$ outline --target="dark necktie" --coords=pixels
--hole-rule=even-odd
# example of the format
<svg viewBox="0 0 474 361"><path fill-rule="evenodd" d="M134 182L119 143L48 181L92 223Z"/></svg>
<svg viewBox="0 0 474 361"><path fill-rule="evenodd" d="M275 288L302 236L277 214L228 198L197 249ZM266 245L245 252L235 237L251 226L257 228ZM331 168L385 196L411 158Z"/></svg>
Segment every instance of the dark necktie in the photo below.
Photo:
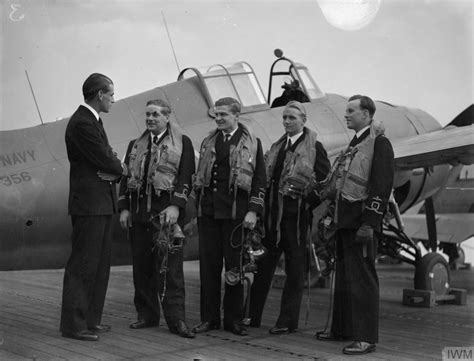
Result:
<svg viewBox="0 0 474 361"><path fill-rule="evenodd" d="M290 137L289 139L288 137L286 145L285 150L286 151L290 150L292 146L292 142Z"/></svg>
<svg viewBox="0 0 474 361"><path fill-rule="evenodd" d="M358 141L357 135L354 135L354 136L349 144L350 148L352 145L352 147L356 145Z"/></svg>
<svg viewBox="0 0 474 361"><path fill-rule="evenodd" d="M153 142L156 146L158 143L159 139L158 135L154 135L153 138Z"/></svg>
<svg viewBox="0 0 474 361"><path fill-rule="evenodd" d="M225 136L224 143L230 142L229 141L231 137L231 134L230 133L226 133Z"/></svg>

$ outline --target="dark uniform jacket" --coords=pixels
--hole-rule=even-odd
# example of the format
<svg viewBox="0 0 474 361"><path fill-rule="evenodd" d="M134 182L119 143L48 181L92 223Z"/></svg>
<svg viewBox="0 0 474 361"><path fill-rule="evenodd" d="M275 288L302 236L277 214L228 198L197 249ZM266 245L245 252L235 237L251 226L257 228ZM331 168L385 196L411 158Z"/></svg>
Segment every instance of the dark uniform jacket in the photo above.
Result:
<svg viewBox="0 0 474 361"><path fill-rule="evenodd" d="M273 185L273 193L267 192L266 199L266 214L272 213L272 220L275 221L278 211L277 207L278 197L278 186L286 153L285 146L285 142L283 145L278 154L275 166L273 177L271 181ZM325 179L330 169L330 163L327 156L327 153L321 142L317 141L316 144L316 159L313 167L316 176L316 180L320 182ZM295 215L295 218L298 213L298 201L286 195L283 199L283 209L286 214ZM316 192L312 191L308 195L305 200L301 205L304 209L306 206L305 201L311 210L320 204L320 199ZM307 128L304 128L303 133L294 144L291 145L290 150L294 151L300 142L302 142L307 133ZM270 196L271 198L272 207L270 207ZM275 222L272 222L274 227Z"/></svg>
<svg viewBox="0 0 474 361"><path fill-rule="evenodd" d="M195 171L194 150L190 139L187 135L182 135L182 141L183 145L179 168L176 178L174 190L171 194L167 192L162 191L159 198L152 189L151 210L148 214L146 206L148 197L145 193L146 186L141 187L140 195L135 191L130 192L127 186L127 179L123 178L120 184L118 205L120 211L126 209L132 212L136 219L145 222L150 220L150 215L156 215L170 205L177 205L180 209L179 222L185 217L184 211L191 184L192 175ZM129 158L135 139L129 143L125 158L125 164L129 165ZM151 143L151 137L149 137L148 150L146 164L149 163ZM168 133L168 129L159 140L159 145ZM145 169L144 176L148 173Z"/></svg>
<svg viewBox="0 0 474 361"><path fill-rule="evenodd" d="M71 117L67 125L65 137L67 152L70 165L70 188L68 210L70 215L108 215L116 213L116 192L115 183L102 180L96 175L99 170L110 174L121 175L122 171L121 163L114 153L109 143L100 118L99 122L88 108L81 105Z"/></svg>
<svg viewBox="0 0 474 361"><path fill-rule="evenodd" d="M239 127L226 145L221 131L217 137L215 146L216 150L216 159L213 165L211 182L209 187L204 188L204 193L201 200L202 214L213 217L216 219L232 219L232 208L234 200L234 191L233 187L229 188L229 177L230 173L229 156L229 148L231 144L237 145L243 130ZM258 214L262 214L263 210L266 178L262 146L260 140L261 139L257 139L258 144L257 149L257 156L250 194L240 189L238 191L236 201L236 219L242 219L248 211L254 211Z"/></svg>
<svg viewBox="0 0 474 361"><path fill-rule="evenodd" d="M381 221L392 189L394 173L394 156L392 146L389 140L384 135L378 135L375 140L371 172L368 184L368 198L364 201L350 202L341 198L338 207L338 228L343 229L357 229L363 224L371 225L376 230L380 230ZM369 128L355 141L351 141L350 145L353 146L359 143L371 133Z"/></svg>

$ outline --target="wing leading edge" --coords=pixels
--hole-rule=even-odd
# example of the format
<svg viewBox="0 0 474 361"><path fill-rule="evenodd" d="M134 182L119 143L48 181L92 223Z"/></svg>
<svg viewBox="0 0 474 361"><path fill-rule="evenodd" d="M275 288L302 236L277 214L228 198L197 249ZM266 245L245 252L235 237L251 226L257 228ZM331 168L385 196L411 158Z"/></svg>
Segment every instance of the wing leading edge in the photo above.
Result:
<svg viewBox="0 0 474 361"><path fill-rule="evenodd" d="M442 164L452 164L450 165L462 164L466 165L474 163L474 125L471 125L459 127L449 126L439 130L398 140L392 140L395 158L395 170L405 170L432 166Z"/></svg>

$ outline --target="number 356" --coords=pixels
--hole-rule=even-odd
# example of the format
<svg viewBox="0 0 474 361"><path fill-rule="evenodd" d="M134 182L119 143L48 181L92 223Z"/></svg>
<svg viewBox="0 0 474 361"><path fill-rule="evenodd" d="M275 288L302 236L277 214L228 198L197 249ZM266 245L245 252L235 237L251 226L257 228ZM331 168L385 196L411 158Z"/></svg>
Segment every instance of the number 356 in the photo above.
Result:
<svg viewBox="0 0 474 361"><path fill-rule="evenodd" d="M5 186L10 186L13 184L19 184L23 182L31 181L31 177L29 173L25 171L18 174L12 174L5 176L1 176L0 179Z"/></svg>

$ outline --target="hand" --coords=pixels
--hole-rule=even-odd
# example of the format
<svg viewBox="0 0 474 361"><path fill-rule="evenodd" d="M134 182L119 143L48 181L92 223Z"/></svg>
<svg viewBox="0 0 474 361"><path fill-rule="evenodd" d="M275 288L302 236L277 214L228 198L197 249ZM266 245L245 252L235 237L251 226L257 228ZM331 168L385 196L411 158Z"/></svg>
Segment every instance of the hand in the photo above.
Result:
<svg viewBox="0 0 474 361"><path fill-rule="evenodd" d="M116 181L120 176L115 175L101 171L98 171L97 174L100 179L107 181Z"/></svg>
<svg viewBox="0 0 474 361"><path fill-rule="evenodd" d="M363 224L358 230L356 234L356 243L361 244L367 244L373 240L374 233L373 226Z"/></svg>
<svg viewBox="0 0 474 361"><path fill-rule="evenodd" d="M120 224L123 230L124 228L125 230L132 226L132 218L130 212L127 210L125 209L121 211L120 216Z"/></svg>
<svg viewBox="0 0 474 361"><path fill-rule="evenodd" d="M163 216L163 222L173 224L177 222L179 215L179 210L178 206L174 205L170 205L160 213L160 216Z"/></svg>
<svg viewBox="0 0 474 361"><path fill-rule="evenodd" d="M254 228L256 224L257 218L256 212L252 211L249 211L245 216L243 223L243 227L246 228L252 229Z"/></svg>

